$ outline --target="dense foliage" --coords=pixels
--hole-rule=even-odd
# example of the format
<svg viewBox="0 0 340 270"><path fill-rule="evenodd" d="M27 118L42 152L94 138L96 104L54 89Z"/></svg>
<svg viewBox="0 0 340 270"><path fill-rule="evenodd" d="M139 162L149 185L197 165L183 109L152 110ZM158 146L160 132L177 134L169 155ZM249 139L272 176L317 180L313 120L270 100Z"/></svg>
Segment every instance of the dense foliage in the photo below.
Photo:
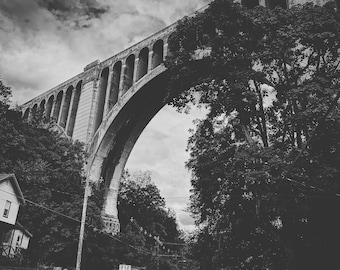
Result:
<svg viewBox="0 0 340 270"><path fill-rule="evenodd" d="M86 156L81 143L71 141L52 129L53 125L41 122L38 116L29 123L23 120L20 112L9 108L10 89L1 83L0 126L0 173L15 173L27 203L20 211L18 220L34 235L30 242L30 247L25 255L25 264L34 264L38 263L70 266L75 265L79 234L79 223L83 200L83 181L82 170ZM94 226L101 228L100 212L101 206L93 201L89 201L88 218ZM76 221L71 220L53 212L61 213L75 219Z"/></svg>
<svg viewBox="0 0 340 270"><path fill-rule="evenodd" d="M79 221L81 217L84 189L83 165L86 159L86 154L81 143L72 141L56 130L54 123L46 123L38 114L28 122L23 120L19 111L9 109L11 90L0 81L0 173L15 173L27 203L21 208L18 218L19 222L33 234L28 250L24 254L23 265L51 265L73 267L76 261L79 236ZM165 207L165 202L156 186L151 181L150 173L137 173L133 175L126 173L122 182L119 195L119 210L122 232L118 235L114 236L102 233L103 225L101 219L101 212L105 190L97 190L94 185L88 204L86 226L82 263L82 269L111 269L121 263L143 266L153 269L158 265L164 269L178 269L174 260L159 258L155 252L156 246L155 239L144 234L140 231L141 226L154 236L158 236L162 241L177 242L179 234L174 213ZM135 219L131 222L131 217Z"/></svg>
<svg viewBox="0 0 340 270"><path fill-rule="evenodd" d="M339 153L340 113L337 101L339 97L339 71L340 31L339 16L333 1L321 7L311 4L299 5L287 10L279 8L272 10L259 7L249 10L225 0L216 0L203 12L181 21L170 38L169 46L170 52L166 64L170 74L169 101L180 110L187 109L193 104L207 107L209 111L205 119L199 122L196 130L190 139L188 147L191 157L186 166L193 171L192 184L191 208L201 229L194 251L202 269L217 269L229 266L240 267L236 269L256 269L268 267L272 269L319 269L340 263L335 253L339 248L339 196L334 195L340 192L340 157Z"/></svg>
<svg viewBox="0 0 340 270"><path fill-rule="evenodd" d="M122 235L130 245L137 246L140 250L133 249L125 247L122 253L125 261L138 266L144 266L148 269L157 269L157 264L160 269L178 269L176 260L171 257L160 257L160 247L153 237L158 237L163 242L168 242L175 243L179 242L179 232L177 226L175 214L172 210L166 208L164 198L161 197L159 190L151 180L150 172L136 172L131 174L127 171L124 175L121 182L118 201L119 218L122 228ZM149 233L144 234L145 230Z"/></svg>

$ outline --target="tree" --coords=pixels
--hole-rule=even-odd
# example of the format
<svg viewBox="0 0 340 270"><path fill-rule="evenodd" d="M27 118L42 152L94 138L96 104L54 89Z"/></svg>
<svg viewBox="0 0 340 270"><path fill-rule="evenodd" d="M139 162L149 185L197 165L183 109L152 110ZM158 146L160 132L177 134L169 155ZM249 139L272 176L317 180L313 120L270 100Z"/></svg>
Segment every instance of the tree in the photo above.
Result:
<svg viewBox="0 0 340 270"><path fill-rule="evenodd" d="M157 249L158 242L153 238L158 236L161 241L175 243L179 242L179 233L176 220L175 213L166 207L164 198L160 196L160 192L151 179L151 175L149 171L143 172L139 171L132 174L126 171L121 181L118 200L119 219L122 227L121 239L125 242L133 246L138 247L139 250L134 250L128 247L124 246L121 252L123 255L121 260L137 266L145 266L149 269L155 269L158 263L160 269L176 269L176 262L169 259L158 258ZM141 230L147 231L149 233L146 236Z"/></svg>
<svg viewBox="0 0 340 270"><path fill-rule="evenodd" d="M25 198L28 202L26 206L21 208L18 219L33 235L25 259L25 263L34 265L38 263L71 266L75 265L79 231L79 223L83 199L83 165L85 161L86 155L80 142L73 142L49 128L52 124L44 123L37 118L28 123L23 120L19 111L9 109L10 88L4 86L1 81L0 104L0 171L6 173L15 173ZM91 224L99 228L101 227L100 213L101 205L90 201L88 209L88 218ZM71 217L74 221L58 214L59 213Z"/></svg>
<svg viewBox="0 0 340 270"><path fill-rule="evenodd" d="M9 108L11 90L0 82L0 172L9 173L15 173L28 205L20 209L19 220L33 235L29 248L25 255L25 264L29 265L44 264L70 267L75 265L79 234L79 223L83 201L84 183L83 168L86 158L83 145L79 142L73 141L56 131L53 123L46 123L39 112L28 122L23 120L20 112ZM119 199L120 218L122 227L122 233L114 237L102 232L101 210L103 205L103 191L94 187L88 202L86 227L83 252L82 269L110 269L122 262L154 268L157 262L162 269L178 269L171 266L171 260L158 260L155 251L155 239L141 233L139 226L143 226L148 232L160 237L162 241L177 242L179 234L174 213L165 207L165 202L156 186L152 183L150 173L126 174L122 182ZM135 218L136 223L129 222L131 217Z"/></svg>
<svg viewBox="0 0 340 270"><path fill-rule="evenodd" d="M334 194L339 192L339 146L340 114L336 101L339 97L339 16L332 2L321 7L311 4L299 5L289 10L278 8L270 11L259 6L252 10L245 9L226 0L216 0L205 11L180 22L169 43L170 52L166 63L170 75L169 102L182 111L194 103L209 109L206 119L200 121L187 146L192 156L186 165L192 170L192 208L197 224L204 225L197 242L196 253L201 262L201 269L213 269L232 265L245 269L267 267L278 269L306 268L315 269L337 262L334 252L338 247L339 231L336 227L340 224L328 210L339 211L338 200ZM328 224L321 224L320 219L328 219Z"/></svg>

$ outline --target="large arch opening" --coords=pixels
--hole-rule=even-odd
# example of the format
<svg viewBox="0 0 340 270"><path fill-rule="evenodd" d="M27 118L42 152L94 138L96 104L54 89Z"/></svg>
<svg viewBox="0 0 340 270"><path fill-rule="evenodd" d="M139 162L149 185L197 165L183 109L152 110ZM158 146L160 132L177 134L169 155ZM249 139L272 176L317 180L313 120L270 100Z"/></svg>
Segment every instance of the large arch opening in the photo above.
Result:
<svg viewBox="0 0 340 270"><path fill-rule="evenodd" d="M99 85L99 89L97 95L97 102L96 106L97 106L95 115L94 128L94 132L97 130L102 121L103 117L105 102L106 92L108 80L109 70L109 68L107 67L102 70L100 77Z"/></svg>
<svg viewBox="0 0 340 270"><path fill-rule="evenodd" d="M105 201L103 210L104 216L104 220L113 220L118 217L117 203L114 198L117 198L121 176L131 152L140 136L145 128L158 112L164 107L165 103L167 79L168 79L164 71L153 78L132 94L127 96L127 102L124 104L124 97L117 108L111 112L107 119L108 121L101 126L101 131L96 133L92 141L89 151L92 155L89 160L89 176L91 181L97 181L102 178L104 180L100 184L101 188L105 188ZM150 75L154 72L156 73L163 69L160 67L152 71ZM106 224L111 228L110 221Z"/></svg>
<svg viewBox="0 0 340 270"><path fill-rule="evenodd" d="M185 167L185 162L187 162L190 156L186 150L188 139L190 135L189 129L195 128L194 119L201 118L206 114L206 109L201 109L193 108L189 114L183 113L179 113L173 106L165 105L151 120L141 134L133 148L125 166L130 173L141 171L150 171L152 176L153 181L159 189L162 196L166 200L166 205L175 211L178 223L181 229L190 230L194 229L194 221L190 215L185 209L189 203L191 184L191 177L190 173Z"/></svg>

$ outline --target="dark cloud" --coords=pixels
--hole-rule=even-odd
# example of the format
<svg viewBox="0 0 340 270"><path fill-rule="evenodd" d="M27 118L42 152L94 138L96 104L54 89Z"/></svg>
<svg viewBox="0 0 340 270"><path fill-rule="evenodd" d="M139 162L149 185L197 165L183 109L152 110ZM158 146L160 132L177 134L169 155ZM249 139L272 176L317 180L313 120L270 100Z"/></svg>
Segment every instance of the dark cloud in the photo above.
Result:
<svg viewBox="0 0 340 270"><path fill-rule="evenodd" d="M45 8L59 20L67 24L76 28L89 27L90 25L89 21L93 19L98 19L110 10L109 6L102 4L96 0L39 0L38 3L40 7Z"/></svg>

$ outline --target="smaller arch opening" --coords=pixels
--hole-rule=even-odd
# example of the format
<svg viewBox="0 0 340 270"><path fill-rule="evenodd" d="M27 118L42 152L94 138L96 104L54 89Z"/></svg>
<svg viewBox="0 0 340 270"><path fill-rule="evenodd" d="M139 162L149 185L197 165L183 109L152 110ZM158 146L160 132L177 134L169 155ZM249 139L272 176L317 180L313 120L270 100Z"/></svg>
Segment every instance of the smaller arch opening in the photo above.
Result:
<svg viewBox="0 0 340 270"><path fill-rule="evenodd" d="M97 94L97 105L96 116L95 121L94 132L97 130L101 123L103 118L104 109L105 103L106 92L108 81L109 69L110 68L106 67L102 70L100 77L99 88L99 90Z"/></svg>
<svg viewBox="0 0 340 270"><path fill-rule="evenodd" d="M30 108L27 108L24 113L23 118L23 119L27 121L30 113Z"/></svg>
<svg viewBox="0 0 340 270"><path fill-rule="evenodd" d="M111 84L111 89L109 97L109 101L108 106L109 106L108 110L110 111L115 104L117 103L118 99L119 91L119 87L121 76L122 62L120 61L118 61L113 67L112 79Z"/></svg>
<svg viewBox="0 0 340 270"><path fill-rule="evenodd" d="M41 113L43 115L45 112L45 107L46 101L44 100L42 100L39 106L39 113Z"/></svg>
<svg viewBox="0 0 340 270"><path fill-rule="evenodd" d="M76 116L78 108L81 92L82 81L79 81L76 86L76 88L75 93L73 90L74 98L73 96L73 101L71 105L71 111L69 119L68 118L67 128L66 132L68 136L72 136L73 134Z"/></svg>
<svg viewBox="0 0 340 270"><path fill-rule="evenodd" d="M126 63L124 71L123 86L123 94L132 86L133 82L134 67L135 59L135 55L131 54L126 60Z"/></svg>
<svg viewBox="0 0 340 270"><path fill-rule="evenodd" d="M137 80L138 80L144 76L147 72L148 66L148 61L149 49L147 48L143 48L140 52L139 56L138 67L138 71Z"/></svg>
<svg viewBox="0 0 340 270"><path fill-rule="evenodd" d="M58 119L61 107L61 104L63 96L63 91L60 91L57 96L56 101L54 105L53 115L52 118L56 121L58 121Z"/></svg>
<svg viewBox="0 0 340 270"><path fill-rule="evenodd" d="M61 116L59 121L59 125L64 128L66 127L66 125L68 114L70 107L71 97L73 89L73 86L69 86L65 94L64 103L63 101L63 106L61 109Z"/></svg>
<svg viewBox="0 0 340 270"><path fill-rule="evenodd" d="M48 121L50 118L53 105L54 100L54 96L52 96L54 95L50 96L48 100L46 105L45 116Z"/></svg>
<svg viewBox="0 0 340 270"><path fill-rule="evenodd" d="M164 44L163 40L157 40L153 47L152 64L152 69L153 69L159 65L163 62L163 50Z"/></svg>
<svg viewBox="0 0 340 270"><path fill-rule="evenodd" d="M38 106L36 103L32 108L31 115L31 119L34 119L37 114L37 110Z"/></svg>

